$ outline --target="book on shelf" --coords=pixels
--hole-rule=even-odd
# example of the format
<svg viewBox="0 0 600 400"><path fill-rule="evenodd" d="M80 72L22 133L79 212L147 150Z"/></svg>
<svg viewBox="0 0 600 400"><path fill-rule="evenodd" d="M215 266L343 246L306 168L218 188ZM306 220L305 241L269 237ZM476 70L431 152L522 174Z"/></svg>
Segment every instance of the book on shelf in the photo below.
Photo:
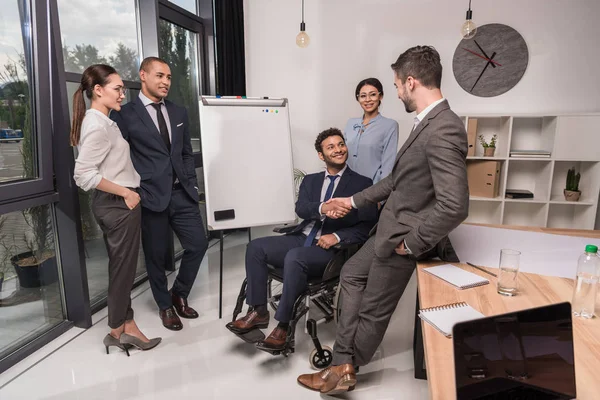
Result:
<svg viewBox="0 0 600 400"><path fill-rule="evenodd" d="M550 151L540 150L511 150L510 153L510 157L521 158L549 158L551 157L551 153Z"/></svg>
<svg viewBox="0 0 600 400"><path fill-rule="evenodd" d="M514 199L525 199L534 198L534 194L528 190L514 189L506 189L505 193L505 197L507 198Z"/></svg>

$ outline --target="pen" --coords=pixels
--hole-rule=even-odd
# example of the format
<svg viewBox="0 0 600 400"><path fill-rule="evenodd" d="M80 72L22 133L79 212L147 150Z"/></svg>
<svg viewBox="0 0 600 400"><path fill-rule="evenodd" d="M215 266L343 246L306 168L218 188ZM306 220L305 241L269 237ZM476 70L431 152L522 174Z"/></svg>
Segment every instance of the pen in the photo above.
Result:
<svg viewBox="0 0 600 400"><path fill-rule="evenodd" d="M467 264L481 271L491 275L495 277L497 277L497 275L480 267L469 262L467 262Z"/></svg>

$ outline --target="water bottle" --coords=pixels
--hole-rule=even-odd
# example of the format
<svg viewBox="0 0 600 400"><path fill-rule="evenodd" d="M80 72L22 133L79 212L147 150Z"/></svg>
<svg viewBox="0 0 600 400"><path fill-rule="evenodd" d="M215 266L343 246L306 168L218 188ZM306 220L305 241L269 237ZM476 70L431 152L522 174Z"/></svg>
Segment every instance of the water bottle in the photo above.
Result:
<svg viewBox="0 0 600 400"><path fill-rule="evenodd" d="M573 315L584 318L590 318L594 317L596 298L597 288L600 272L600 258L597 253L599 248L594 245L587 245L583 254L579 258L574 292L572 304Z"/></svg>

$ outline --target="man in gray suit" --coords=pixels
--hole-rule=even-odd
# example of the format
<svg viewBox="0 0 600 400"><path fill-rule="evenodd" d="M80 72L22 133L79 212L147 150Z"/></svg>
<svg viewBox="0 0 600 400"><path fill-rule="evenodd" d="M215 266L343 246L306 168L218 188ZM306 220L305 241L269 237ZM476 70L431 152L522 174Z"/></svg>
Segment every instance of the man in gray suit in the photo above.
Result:
<svg viewBox="0 0 600 400"><path fill-rule="evenodd" d="M331 211L329 217L339 217L352 208L360 208L386 200L377 225L366 243L344 266L340 279L342 302L342 310L338 325L332 366L317 373L298 376L298 382L307 388L329 394L334 394L352 390L356 384L355 367L368 364L383 338L391 317L416 266L416 260L432 249L468 216L469 195L466 170L467 138L464 124L450 108L440 91L442 70L438 52L430 46L416 46L405 51L392 66L397 92L408 113L416 112L415 123L412 132L398 153L393 170L389 176L350 198L338 198L330 200L338 206L337 211Z"/></svg>

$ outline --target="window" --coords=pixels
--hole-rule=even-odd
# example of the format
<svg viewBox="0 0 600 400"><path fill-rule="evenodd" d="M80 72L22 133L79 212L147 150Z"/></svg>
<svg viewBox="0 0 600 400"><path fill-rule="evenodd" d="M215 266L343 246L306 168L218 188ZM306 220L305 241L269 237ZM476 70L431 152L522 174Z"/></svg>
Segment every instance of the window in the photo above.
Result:
<svg viewBox="0 0 600 400"><path fill-rule="evenodd" d="M172 3L194 14L197 14L197 4L196 0L168 0Z"/></svg>
<svg viewBox="0 0 600 400"><path fill-rule="evenodd" d="M136 21L135 1L109 0L96 1L84 0L59 0L58 3L63 51L63 56L66 72L81 73L90 65L100 63L111 65L118 71L123 80L138 81L139 60L137 26Z"/></svg>
<svg viewBox="0 0 600 400"><path fill-rule="evenodd" d="M161 18L159 28L159 55L170 65L172 76L172 81L168 99L181 106L185 107L188 112L192 145L194 152L200 152L201 148L200 141L200 125L198 100L199 96L198 47L198 34Z"/></svg>
<svg viewBox="0 0 600 400"><path fill-rule="evenodd" d="M39 172L37 160L35 156L36 139L33 130L33 106L31 84L32 71L31 66L31 36L29 11L20 2L0 0L0 5L2 12L0 19L0 165L0 185L10 182L35 179L39 177Z"/></svg>
<svg viewBox="0 0 600 400"><path fill-rule="evenodd" d="M59 259L55 245L53 209L51 205L44 205L0 215L0 358L63 321L65 317L61 292Z"/></svg>
<svg viewBox="0 0 600 400"><path fill-rule="evenodd" d="M136 8L134 0L123 1L119 0L58 0L64 63L67 74L67 95L69 103L69 113L72 113L72 96L78 87L83 71L92 64L103 63L113 66L122 78L128 90L123 104L131 100L139 94L139 59ZM87 273L90 303L93 305L103 301L106 297L108 288L108 257L100 228L96 222L91 209L91 199L92 191L86 192L76 187L79 199L86 269ZM140 250L136 274L137 278L145 274L142 250ZM74 148L75 159L78 149ZM89 101L86 97L86 104L89 108Z"/></svg>

